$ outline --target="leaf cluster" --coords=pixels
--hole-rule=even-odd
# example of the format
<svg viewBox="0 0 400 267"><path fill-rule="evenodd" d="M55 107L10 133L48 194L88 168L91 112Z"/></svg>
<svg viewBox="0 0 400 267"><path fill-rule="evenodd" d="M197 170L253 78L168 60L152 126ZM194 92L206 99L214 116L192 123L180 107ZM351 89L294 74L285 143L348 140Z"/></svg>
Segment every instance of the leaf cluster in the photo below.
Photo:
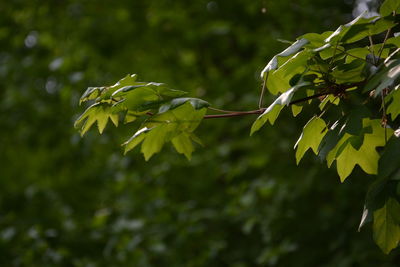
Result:
<svg viewBox="0 0 400 267"><path fill-rule="evenodd" d="M75 126L81 130L82 135L96 122L100 133L102 133L109 119L118 127L119 122L130 123L142 119L141 126L124 145L126 153L141 143L141 151L147 160L162 149L166 142L171 142L177 151L190 159L194 149L193 142L201 143L193 133L203 118L216 118L260 114L251 127L251 135L260 129L268 122L273 125L285 107L290 107L294 117L298 116L305 108L314 107L313 115L304 126L302 132L295 145L297 164L301 161L306 152L310 149L323 160L326 160L328 167L335 166L341 182L345 181L357 165L367 174L378 176L378 188L385 188L389 185L398 188L398 161L394 159L398 156L398 139L400 128L397 118L400 113L400 33L398 32L400 17L400 3L395 0L387 0L382 4L379 16L369 16L365 12L348 23L340 26L334 31L319 33L308 33L301 36L286 49L273 57L261 72L263 87L259 102L259 109L251 111L238 112L213 109L224 114L216 115L206 115L208 103L202 99L184 97L186 92L173 89L162 83L148 82L137 82L137 75L129 75L112 86L104 87L91 87L81 96L81 102L93 102L77 120ZM360 227L369 219L373 219L373 228L375 241L386 254L400 243L399 190L377 190L373 184L368 195ZM276 100L266 108L262 107L265 90L277 96Z"/></svg>
<svg viewBox="0 0 400 267"><path fill-rule="evenodd" d="M112 86L102 87L89 87L81 97L80 102L94 101L75 122L75 127L80 129L83 136L96 121L100 133L102 133L109 119L117 126L121 120L124 123L132 123L141 118L145 121L141 123L140 128L134 133L130 139L123 144L125 148L125 153L131 150L141 143L141 150L146 160L156 153L160 151L166 142L171 142L177 151L177 152L185 155L189 160L194 149L193 141L201 144L199 138L192 133L197 127L201 121L205 113L206 107L210 105L204 100L193 98L185 98L186 92L169 88L166 84L150 82L137 82L137 75L133 74L125 77Z"/></svg>

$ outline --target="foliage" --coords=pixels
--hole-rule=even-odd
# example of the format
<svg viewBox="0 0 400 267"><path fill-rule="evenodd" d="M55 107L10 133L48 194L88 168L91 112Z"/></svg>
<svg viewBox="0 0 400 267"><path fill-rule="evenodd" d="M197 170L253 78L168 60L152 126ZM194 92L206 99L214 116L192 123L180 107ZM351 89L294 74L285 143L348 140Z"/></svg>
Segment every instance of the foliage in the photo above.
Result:
<svg viewBox="0 0 400 267"><path fill-rule="evenodd" d="M260 106L258 110L243 112L228 111L213 109L226 115L204 115L209 104L203 100L192 98L179 98L186 93L171 89L164 84L137 82L136 75L128 76L113 86L89 88L82 96L81 103L95 98L95 103L88 108L77 121L76 126L82 124L81 131L83 135L96 120L101 134L109 117L113 120L116 127L121 112L124 120L130 122L139 117L146 117L139 130L124 144L126 153L143 141L141 151L147 160L161 149L166 142L171 141L177 151L190 159L193 149L192 140L199 140L193 133L203 118L216 118L261 113L251 128L251 134L257 131L268 121L273 124L285 106L291 106L294 117L300 114L305 107L318 101L319 112L310 119L303 128L303 132L296 143L296 161L299 162L309 148L322 159L326 160L329 168L336 162L337 171L342 183L352 172L357 164L366 173L382 177L382 172L378 172L380 159L380 154L385 154L387 150L392 150L390 140L398 137L392 129L400 128L396 118L400 114L398 98L400 75L400 45L398 32L400 5L395 0L386 0L381 7L379 16L368 17L363 13L352 21L339 27L334 32L310 33L301 36L284 51L274 56L260 74L264 83L260 99ZM383 206L370 208L371 204L365 209L363 217L373 216L373 227L375 241L385 253L389 253L400 241L399 199L400 194L386 194ZM280 94L268 108L261 108L265 88L273 94ZM388 180L396 180L397 167L394 176L389 175ZM377 148L383 148L382 152L378 153ZM389 162L394 160L386 158Z"/></svg>
<svg viewBox="0 0 400 267"><path fill-rule="evenodd" d="M11 0L0 2L0 127L0 266L194 266L398 266L400 250L396 249L386 256L372 241L371 226L356 232L367 184L375 179L356 168L349 179L341 185L334 168L329 169L310 153L306 153L297 167L292 148L303 126L313 114L313 109L306 108L293 120L288 109L283 109L274 127L267 125L251 138L247 137L253 116L205 120L194 130L204 143L189 161L168 144L147 163L140 153L131 152L125 157L120 143L134 134L145 116L132 123L124 124L121 117L116 129L109 117L106 128L101 135L97 135L97 120L82 139L72 125L84 110L83 105L77 108L82 89L117 81L127 73L138 73L143 81L161 81L190 93L183 97L196 96L225 109L251 109L258 100L259 74L266 60L288 45L275 39L291 40L306 32L321 32L350 19L353 5L350 1L307 0L253 1L234 0L230 1L137 0L101 1L66 0L62 1L30 1ZM377 193L392 189L394 181L377 185ZM389 176L399 163L385 161ZM393 150L387 156L398 160L397 151ZM274 97L268 94L264 100L272 104ZM369 193L370 199L382 195Z"/></svg>

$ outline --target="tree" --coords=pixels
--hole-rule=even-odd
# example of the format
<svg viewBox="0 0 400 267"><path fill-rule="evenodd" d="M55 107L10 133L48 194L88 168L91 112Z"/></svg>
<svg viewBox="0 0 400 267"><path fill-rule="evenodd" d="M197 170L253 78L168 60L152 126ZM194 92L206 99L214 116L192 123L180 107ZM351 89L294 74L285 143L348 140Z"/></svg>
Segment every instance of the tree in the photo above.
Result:
<svg viewBox="0 0 400 267"><path fill-rule="evenodd" d="M95 122L101 134L110 119L117 127L120 121L126 123L134 123L140 121L141 126L131 138L124 143L125 153L141 144L141 151L147 160L160 151L166 142L171 142L177 152L183 154L190 160L194 147L193 143L202 143L194 132L203 119L233 117L254 114L259 114L251 129L251 134L257 131L268 121L273 124L285 106L290 106L294 117L300 114L305 107L317 110L304 126L303 131L296 144L296 160L298 164L309 148L331 167L335 162L341 183L350 175L357 164L365 173L377 175L376 181L372 183L367 194L364 211L360 224L360 228L369 220L373 220L373 233L375 241L384 252L388 253L399 244L400 236L399 171L398 167L400 162L396 156L400 147L399 135L400 130L397 119L400 113L399 100L400 60L398 56L400 49L400 36L396 33L399 23L400 2L393 0L385 0L380 9L380 16L368 17L363 14L334 31L330 31L319 34L313 33L302 35L284 51L274 56L261 73L263 83L259 100L258 109L247 111L229 111L215 108L202 99L186 97L186 92L173 89L162 83L137 81L137 74L127 76L111 86L89 87L81 98L81 102L94 101L77 120L75 125L84 135ZM270 106L263 108L263 100L266 89L273 95L280 94ZM206 114L207 109L221 114Z"/></svg>

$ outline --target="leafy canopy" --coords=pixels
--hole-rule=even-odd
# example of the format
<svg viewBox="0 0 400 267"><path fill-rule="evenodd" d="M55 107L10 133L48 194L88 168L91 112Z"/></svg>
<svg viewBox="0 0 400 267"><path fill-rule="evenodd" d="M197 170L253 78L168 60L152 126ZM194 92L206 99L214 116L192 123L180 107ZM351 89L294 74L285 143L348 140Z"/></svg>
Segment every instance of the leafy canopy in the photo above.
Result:
<svg viewBox="0 0 400 267"><path fill-rule="evenodd" d="M385 0L380 9L380 15L371 17L364 13L347 24L339 26L336 30L322 33L309 33L301 36L286 49L272 58L260 74L263 84L258 110L235 112L211 108L209 103L201 99L184 97L186 92L173 89L165 84L152 82L138 82L136 74L126 76L114 85L110 86L88 88L81 98L81 102L93 102L77 120L75 126L84 134L96 123L101 134L110 119L116 127L120 122L129 123L140 121L138 129L123 145L126 153L141 144L141 151L147 161L162 149L165 143L171 142L177 152L183 154L190 160L194 148L193 142L202 143L193 132L204 118L215 118L239 116L251 114L260 114L251 127L251 135L259 130L268 122L273 125L284 108L290 106L294 117L298 115L306 108L313 109L315 113L305 126L295 145L296 162L299 163L309 149L327 162L328 167L335 166L341 181L345 181L357 165L367 174L377 175L377 181L370 186L360 227L369 219L373 220L373 236L379 247L386 253L397 247L400 240L399 199L399 183L399 147L398 134L392 134L400 131L397 118L400 112L400 33L395 31L399 30L400 4L398 0ZM266 90L275 95L279 94L274 102L267 107L263 107L263 96ZM206 114L207 108L223 114Z"/></svg>

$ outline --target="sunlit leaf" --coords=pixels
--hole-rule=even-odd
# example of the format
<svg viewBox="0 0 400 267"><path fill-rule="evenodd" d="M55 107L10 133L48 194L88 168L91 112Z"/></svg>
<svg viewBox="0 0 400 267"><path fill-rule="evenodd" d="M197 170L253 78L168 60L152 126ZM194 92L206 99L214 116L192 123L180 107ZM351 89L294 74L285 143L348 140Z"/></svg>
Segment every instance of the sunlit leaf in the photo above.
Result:
<svg viewBox="0 0 400 267"><path fill-rule="evenodd" d="M348 44L356 42L365 38L369 36L375 35L385 31L395 26L396 25L393 20L382 18L373 17L369 18L364 18L360 19L357 23L348 28L347 32L342 37L341 41Z"/></svg>
<svg viewBox="0 0 400 267"><path fill-rule="evenodd" d="M267 73L278 68L278 57L287 57L295 54L305 45L309 42L307 39L301 38L303 39L298 40L290 46L280 53L273 57L270 61L262 71L261 74L261 78L265 80Z"/></svg>
<svg viewBox="0 0 400 267"><path fill-rule="evenodd" d="M78 118L74 124L75 128L80 128L81 136L85 134L96 121L97 123L98 129L100 133L102 133L107 124L109 117L117 127L118 123L118 114L114 114L111 110L111 106L106 103L95 103L86 109L86 111Z"/></svg>
<svg viewBox="0 0 400 267"><path fill-rule="evenodd" d="M85 102L89 100L93 100L99 97L103 99L110 97L112 93L121 88L127 86L131 86L143 84L144 83L136 82L137 78L137 74L131 74L133 75L128 75L122 79L120 80L115 84L111 86L95 87L90 87L85 91L80 100L80 103Z"/></svg>
<svg viewBox="0 0 400 267"><path fill-rule="evenodd" d="M304 155L307 150L311 148L314 153L318 155L318 148L322 140L327 132L327 128L325 121L315 115L308 123L304 126L303 131L296 143L294 147L297 148L296 153L296 163L299 164L300 160Z"/></svg>
<svg viewBox="0 0 400 267"><path fill-rule="evenodd" d="M171 104L168 109L163 110L162 112L152 116L143 124L142 128L133 135L128 141L124 143L125 149L125 153L142 143L141 150L146 160L150 159L154 154L159 152L166 143L171 141L178 152L184 154L189 160L194 149L191 141L199 142L197 137L195 137L192 133L197 127L205 115L206 109L205 102L203 107L200 107L198 101L189 101L192 99L188 99L187 101L174 105Z"/></svg>
<svg viewBox="0 0 400 267"><path fill-rule="evenodd" d="M358 58L364 59L365 60L368 54L369 55L371 53L369 49L366 47L360 47L356 48L350 49L346 51L346 63L350 63Z"/></svg>
<svg viewBox="0 0 400 267"><path fill-rule="evenodd" d="M268 90L274 95L285 92L291 88L290 81L295 74L299 74L303 73L306 68L306 64L309 59L313 55L308 51L301 51L292 57L276 70L268 74L267 81L266 85Z"/></svg>
<svg viewBox="0 0 400 267"><path fill-rule="evenodd" d="M348 43L357 41L367 36L363 30L363 29L368 27L368 23L376 18L365 18L365 12L364 12L350 22L344 25L339 26L336 31L332 33L329 37L325 39L325 42L335 44L343 39ZM359 36L359 34L361 34L364 36ZM354 26L356 29L352 29ZM356 36L353 36L355 32Z"/></svg>
<svg viewBox="0 0 400 267"><path fill-rule="evenodd" d="M290 102L294 93L300 88L311 84L308 82L301 82L284 93L279 96L255 121L252 126L250 135L257 131L268 121L273 125L280 112L283 108L285 105L289 105Z"/></svg>
<svg viewBox="0 0 400 267"><path fill-rule="evenodd" d="M378 168L379 155L375 147L385 146L385 129L381 128L380 120L363 119L363 128L371 132L357 136L346 133L343 136L332 150L327 154L327 162L329 167L336 160L337 171L342 182L350 175L354 167L358 164L367 174L377 174ZM386 131L388 136L389 136L394 132L387 129Z"/></svg>

